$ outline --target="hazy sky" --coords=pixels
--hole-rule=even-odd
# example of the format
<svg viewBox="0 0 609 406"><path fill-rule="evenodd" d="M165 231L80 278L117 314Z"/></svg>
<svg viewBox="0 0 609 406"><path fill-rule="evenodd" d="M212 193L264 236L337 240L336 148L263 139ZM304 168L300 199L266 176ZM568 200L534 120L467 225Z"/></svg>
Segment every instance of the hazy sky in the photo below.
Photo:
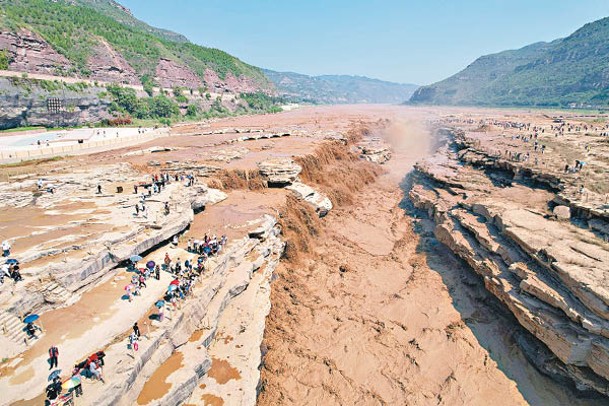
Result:
<svg viewBox="0 0 609 406"><path fill-rule="evenodd" d="M336 0L118 0L134 12L135 16L152 25L182 33L195 43L224 50L253 65L281 71L291 71L308 74L348 74L363 75L391 81L427 84L447 77L462 69L479 56L508 49L515 49L534 42L547 41L566 36L585 23L609 16L609 0Z"/></svg>

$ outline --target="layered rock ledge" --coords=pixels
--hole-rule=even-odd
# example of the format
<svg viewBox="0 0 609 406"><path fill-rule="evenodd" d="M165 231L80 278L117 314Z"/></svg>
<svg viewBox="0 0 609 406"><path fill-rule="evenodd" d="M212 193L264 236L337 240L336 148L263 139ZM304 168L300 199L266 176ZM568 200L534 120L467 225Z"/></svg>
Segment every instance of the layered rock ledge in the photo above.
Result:
<svg viewBox="0 0 609 406"><path fill-rule="evenodd" d="M469 133L457 129L438 131L449 140L434 156L417 164L409 196L415 207L424 211L435 224L435 237L466 263L484 280L485 287L512 312L516 319L535 339L536 346L525 348L530 358L540 370L556 379L573 383L579 390L609 395L609 291L606 280L609 270L609 245L604 240L608 217L607 206L575 189L576 179L567 171L563 174L542 163L540 159L514 160L506 157L506 152L498 151L495 142L485 142L483 135ZM546 154L543 160L552 160Z"/></svg>

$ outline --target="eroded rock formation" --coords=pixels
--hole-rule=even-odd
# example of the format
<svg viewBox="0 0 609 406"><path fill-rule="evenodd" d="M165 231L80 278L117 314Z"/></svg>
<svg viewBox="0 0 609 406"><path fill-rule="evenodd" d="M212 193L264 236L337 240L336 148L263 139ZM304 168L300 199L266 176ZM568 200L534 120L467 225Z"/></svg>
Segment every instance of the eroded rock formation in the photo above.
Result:
<svg viewBox="0 0 609 406"><path fill-rule="evenodd" d="M588 204L575 192L570 178L548 169L510 160L459 130L449 134L449 142L432 157L417 164L412 188L408 194L415 206L425 211L435 223L436 238L467 263L484 281L485 287L512 312L520 324L542 343L530 357L542 371L558 379L573 382L581 391L593 391L609 396L609 292L604 281L609 270L609 247L597 230L606 227L607 214L605 209ZM573 213L580 221L568 221Z"/></svg>
<svg viewBox="0 0 609 406"><path fill-rule="evenodd" d="M5 31L0 33L0 49L8 50L9 56L9 66L11 70L32 73L56 75L68 72L73 68L69 60L56 51L43 39L39 35L24 29L20 29L17 33Z"/></svg>
<svg viewBox="0 0 609 406"><path fill-rule="evenodd" d="M286 158L277 158L268 160L258 163L258 167L262 176L270 183L273 184L287 185L293 183L296 179L298 175L302 170L301 166L295 163L292 159Z"/></svg>
<svg viewBox="0 0 609 406"><path fill-rule="evenodd" d="M141 85L140 79L133 68L129 64L122 55L117 52L103 39L99 39L98 45L93 48L93 53L88 61L88 68L91 72L90 80L93 80L105 82L126 84L135 85Z"/></svg>
<svg viewBox="0 0 609 406"><path fill-rule="evenodd" d="M193 89L197 89L203 86L201 79L189 68L174 61L166 58L161 58L156 69L156 79L159 85L166 88L183 87Z"/></svg>

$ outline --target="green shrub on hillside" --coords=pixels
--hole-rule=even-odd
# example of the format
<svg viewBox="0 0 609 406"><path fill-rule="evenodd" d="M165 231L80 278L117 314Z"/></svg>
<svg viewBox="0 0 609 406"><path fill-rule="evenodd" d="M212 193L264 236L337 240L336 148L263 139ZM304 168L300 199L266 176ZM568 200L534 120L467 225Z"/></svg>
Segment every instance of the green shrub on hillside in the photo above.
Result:
<svg viewBox="0 0 609 406"><path fill-rule="evenodd" d="M173 116L177 116L180 112L179 108L177 104L167 97L163 95L159 95L150 99L150 113L152 117L159 118L169 118Z"/></svg>
<svg viewBox="0 0 609 406"><path fill-rule="evenodd" d="M140 80L143 86L144 91L151 97L154 95L154 84L153 80L150 75L146 74L141 77Z"/></svg>
<svg viewBox="0 0 609 406"><path fill-rule="evenodd" d="M240 98L248 104L249 108L255 111L262 112L275 113L280 112L283 110L277 105L283 102L282 98L273 97L261 92L254 93L244 93L240 94Z"/></svg>
<svg viewBox="0 0 609 406"><path fill-rule="evenodd" d="M196 117L200 114L200 110L199 106L194 104L191 104L187 106L186 116L191 117L191 118Z"/></svg>
<svg viewBox="0 0 609 406"><path fill-rule="evenodd" d="M76 71L60 72L66 75L77 73L88 77L87 60L92 54L94 48L102 39L106 41L115 49L122 54L141 77L154 75L161 56L185 63L202 78L208 68L214 69L222 79L230 73L236 77L245 76L252 78L262 85L267 85L268 81L260 69L249 65L220 50L202 47L191 43L169 40L172 36L162 34L161 30L145 29L145 24L124 24L116 20L116 16L109 15L81 3L74 4L74 0L59 0L55 1L41 0L13 0L2 3L0 18L0 27L13 31L18 27L28 28L38 33L56 50L70 60ZM150 90L149 82L145 82L146 89Z"/></svg>
<svg viewBox="0 0 609 406"><path fill-rule="evenodd" d="M8 70L10 62L10 58L8 53L7 50L0 50L0 70Z"/></svg>

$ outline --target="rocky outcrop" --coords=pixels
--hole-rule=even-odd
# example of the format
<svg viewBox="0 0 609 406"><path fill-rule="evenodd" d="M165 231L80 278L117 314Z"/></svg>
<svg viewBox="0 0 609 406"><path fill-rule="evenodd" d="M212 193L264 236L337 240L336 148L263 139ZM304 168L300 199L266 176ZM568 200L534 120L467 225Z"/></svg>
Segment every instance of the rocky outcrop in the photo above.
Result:
<svg viewBox="0 0 609 406"><path fill-rule="evenodd" d="M379 138L377 137L370 137L372 138L367 138L356 145L357 150L361 158L375 163L382 164L390 160L391 158L391 150L388 144Z"/></svg>
<svg viewBox="0 0 609 406"><path fill-rule="evenodd" d="M223 80L215 71L211 69L205 69L204 81L207 88L212 91L219 93L230 92L238 94L241 93L250 93L260 91L260 84L253 79L245 76L236 77L236 76L229 72Z"/></svg>
<svg viewBox="0 0 609 406"><path fill-rule="evenodd" d="M609 270L609 245L592 232L568 221L573 209L558 205L553 211L549 206L563 184L555 174L523 168L476 149L476 145L457 133L457 142L439 149L435 156L418 164L409 196L415 207L424 210L435 223L435 237L469 265L484 281L486 288L512 312L518 321L550 354L546 358L529 355L538 368L549 375L572 382L580 390L600 393L609 397L609 294L604 281ZM535 184L551 185L552 189L536 189ZM506 172L519 174L523 177L506 176Z"/></svg>
<svg viewBox="0 0 609 406"><path fill-rule="evenodd" d="M124 58L122 55L117 52L103 39L99 39L97 44L93 49L93 53L89 58L87 64L87 68L91 71L90 80L133 85L142 85L135 71Z"/></svg>
<svg viewBox="0 0 609 406"><path fill-rule="evenodd" d="M90 123L94 123L110 117L107 109L109 102L98 95L105 89L93 86L82 86L78 89L71 87L64 87L59 90L51 91L41 85L38 81L20 78L0 78L0 87L2 91L0 95L0 129L6 129L24 126L40 126L51 127L74 126ZM62 107L58 110L49 110L48 101L54 98L60 100Z"/></svg>
<svg viewBox="0 0 609 406"><path fill-rule="evenodd" d="M288 185L294 182L299 174L302 170L301 166L295 163L292 159L286 158L276 158L257 163L261 175L271 184L280 185Z"/></svg>
<svg viewBox="0 0 609 406"><path fill-rule="evenodd" d="M10 69L18 71L39 74L62 75L72 71L73 67L67 58L57 52L43 39L38 35L22 28L18 33L5 31L0 33L0 49L4 49L8 52Z"/></svg>
<svg viewBox="0 0 609 406"><path fill-rule="evenodd" d="M181 367L169 374L165 380L170 386L163 395L148 403L155 405L176 405L184 403L199 386L200 381L204 379L211 366L209 350L216 338L219 324L225 312L231 308L231 303L251 288L266 298L264 306L267 313L270 306L270 291L268 283L284 247L280 239L280 230L276 225L276 221L270 217L265 217L261 225L264 229L263 238L247 238L237 241L213 264L202 282L193 290L192 298L185 303L179 313L161 323L155 322L155 328L141 344L141 350L135 361L124 350L124 343L113 344L105 351L117 366L108 379L112 387L97 391L86 399L93 404L108 405L127 405L134 404L146 382L173 355L181 358ZM244 377L253 375L254 379L244 379L241 383L242 396L247 394L248 404L254 404L259 372L257 368L261 360L260 346L264 329L242 330L249 345L257 348L257 356L243 362L239 367L249 369L243 372ZM264 323L264 312L259 313L260 308L241 308L242 312L251 312ZM256 278L262 272L264 278ZM259 270L264 263L264 271Z"/></svg>
<svg viewBox="0 0 609 406"><path fill-rule="evenodd" d="M520 152L507 154L499 150L488 150L488 146L482 146L480 142L463 131L455 130L454 135L454 145L459 148L458 157L459 161L474 166L485 168L489 170L489 177L496 183L500 183L506 186L515 182L545 187L555 192L551 204L569 207L571 216L585 221L594 229L606 238L609 238L609 211L606 201L606 195L601 193L593 193L587 190L581 190L582 179L569 173L531 162L530 155ZM588 182L604 182L604 170L596 172L588 171L586 176ZM444 128L442 132L451 131Z"/></svg>
<svg viewBox="0 0 609 406"><path fill-rule="evenodd" d="M156 80L159 85L165 88L183 87L193 89L197 89L204 86L201 79L189 68L174 61L169 59L161 58L156 69Z"/></svg>
<svg viewBox="0 0 609 406"><path fill-rule="evenodd" d="M286 187L286 189L290 190L299 198L314 206L316 211L320 216L320 217L324 217L333 207L331 200L326 196L307 185L301 182L293 182L292 184Z"/></svg>
<svg viewBox="0 0 609 406"><path fill-rule="evenodd" d="M19 256L21 263L25 264L49 256L55 256L55 259L44 265L36 267L28 266L24 272L27 276L40 278L46 275L52 275L54 282L70 293L71 297L58 301L49 301L44 294L48 289L49 281L41 280L39 285L44 287L43 294L36 294L36 286L31 286L25 291L19 291L11 298L10 311L16 314L35 311L40 312L50 307L65 306L78 297L78 292L100 280L108 272L134 255L139 255L164 242L169 240L175 235L188 228L194 217L194 212L202 209L206 206L226 199L227 194L215 189L210 189L203 185L196 185L186 189L175 183L167 186L166 192L170 194L167 201L173 208L168 216L157 216L150 222L130 221L132 207L124 201L116 214L117 220L121 218L130 223L129 230L121 233L104 233L76 246L71 247L71 251L81 252L83 255L56 257L61 252L55 249L47 250L37 247ZM86 184L86 179L82 179L78 182L66 179L74 188L93 187ZM150 202L148 206L149 210L161 211L162 202ZM117 167L113 177L119 178L120 171ZM62 186L63 193L69 193L68 187Z"/></svg>

